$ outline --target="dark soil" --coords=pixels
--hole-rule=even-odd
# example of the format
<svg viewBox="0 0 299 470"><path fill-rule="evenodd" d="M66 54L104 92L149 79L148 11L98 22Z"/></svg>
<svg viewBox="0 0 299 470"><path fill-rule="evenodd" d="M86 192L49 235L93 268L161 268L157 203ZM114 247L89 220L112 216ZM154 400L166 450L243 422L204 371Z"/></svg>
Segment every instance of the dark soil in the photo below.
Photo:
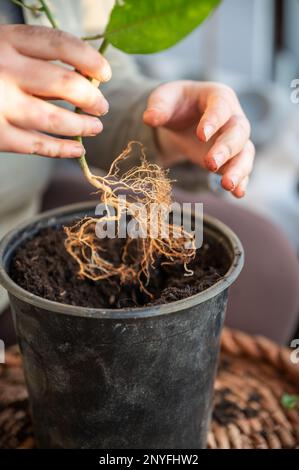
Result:
<svg viewBox="0 0 299 470"><path fill-rule="evenodd" d="M50 300L73 305L100 308L120 308L162 304L185 298L202 291L211 286L221 278L228 269L229 261L221 245L212 240L206 240L202 247L198 249L196 258L189 266L194 272L194 276L184 276L184 269L181 264L162 266L162 258L158 263L152 274L150 284L146 287L153 295L155 299L150 299L147 295L139 290L138 286L130 285L120 285L118 281L113 279L96 282L85 279L80 279L77 275L78 267L76 263L66 251L64 245L65 234L62 228L46 228L17 250L10 267L10 274L13 280L24 289L36 295ZM124 240L114 239L104 239L105 248L113 260L118 262Z"/></svg>

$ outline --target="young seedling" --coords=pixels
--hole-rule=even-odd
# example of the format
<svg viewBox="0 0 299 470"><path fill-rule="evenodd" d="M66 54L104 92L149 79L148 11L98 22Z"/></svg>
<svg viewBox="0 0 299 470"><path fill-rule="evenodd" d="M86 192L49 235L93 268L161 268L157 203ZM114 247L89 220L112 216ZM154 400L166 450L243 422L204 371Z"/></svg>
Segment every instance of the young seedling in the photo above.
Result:
<svg viewBox="0 0 299 470"><path fill-rule="evenodd" d="M138 239L127 237L121 256L121 263L117 266L106 258L101 246L101 241L96 235L96 226L98 219L90 217L83 220L71 227L66 227L66 249L79 265L79 275L96 281L113 277L118 277L121 283L138 283L141 289L150 294L146 289L152 269L159 258L165 263L184 263L186 275L192 275L192 271L187 269L187 265L194 257L196 252L194 238L180 225L170 223L166 213L161 215L156 222L158 237L152 236L150 228L152 221L150 217L151 211L136 212L136 207L141 203L148 209L152 203L167 209L171 206L171 183L165 170L147 161L143 147L140 146L141 156L140 165L120 174L119 164L130 156L133 145L138 143L131 142L121 155L113 162L106 177L100 177L91 173L84 154L80 159L80 164L86 178L98 191L100 200L107 209L107 214L101 220L108 223L114 221L118 223L125 212L135 218L140 226L144 228L146 236ZM157 52L170 47L183 38L199 25L221 1L218 0L127 0L118 0L112 10L105 33L83 38L87 40L103 39L99 51L103 55L109 43L124 52L134 54L147 54ZM22 1L12 0L13 2L30 9L44 12L53 28L59 27L45 0L39 0L40 7L32 6ZM131 194L124 204L120 205L118 195L123 192ZM131 248L134 252L134 256L130 255ZM81 142L80 137L75 138Z"/></svg>

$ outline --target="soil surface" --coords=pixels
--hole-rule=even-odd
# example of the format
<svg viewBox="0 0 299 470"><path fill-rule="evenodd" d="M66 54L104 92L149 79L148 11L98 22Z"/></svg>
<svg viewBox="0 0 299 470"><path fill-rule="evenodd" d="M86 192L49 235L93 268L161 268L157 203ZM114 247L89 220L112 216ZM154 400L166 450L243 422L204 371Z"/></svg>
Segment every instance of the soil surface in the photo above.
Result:
<svg viewBox="0 0 299 470"><path fill-rule="evenodd" d="M150 283L146 288L154 295L152 300L135 285L121 285L113 278L96 282L87 279L83 280L77 276L78 266L71 256L66 251L64 245L65 234L62 228L45 228L17 250L10 267L10 274L13 280L24 289L38 296L57 302L79 306L99 308L120 308L162 304L189 297L210 287L226 273L230 262L221 245L212 240L205 240L203 246L197 250L196 259L188 265L194 272L194 276L184 276L184 269L181 264L161 266L162 259L157 262L152 274ZM119 254L122 248L123 240L115 239L103 239L103 245L114 261L119 262Z"/></svg>

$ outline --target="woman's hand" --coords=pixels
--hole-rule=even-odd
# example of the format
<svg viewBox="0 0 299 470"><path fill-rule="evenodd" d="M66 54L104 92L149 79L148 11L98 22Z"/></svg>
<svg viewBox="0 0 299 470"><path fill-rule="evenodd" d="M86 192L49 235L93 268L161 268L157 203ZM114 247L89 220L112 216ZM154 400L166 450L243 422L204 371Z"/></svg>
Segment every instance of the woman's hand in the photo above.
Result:
<svg viewBox="0 0 299 470"><path fill-rule="evenodd" d="M85 150L79 142L48 136L47 133L65 136L89 136L98 134L102 129L102 124L98 117L108 112L108 104L100 91L85 78L75 71L65 67L63 64L68 64L85 75L101 82L109 80L111 76L111 70L107 61L90 45L67 33L46 27L19 25L5 25L0 28L0 151L35 154L51 157L80 157ZM94 116L80 115L47 102L50 99L61 99L81 108L84 112ZM55 59L62 63L52 63Z"/></svg>
<svg viewBox="0 0 299 470"><path fill-rule="evenodd" d="M213 172L217 172L223 176L221 181L223 188L231 192L237 197L243 197L246 189L253 164L255 152L254 146L250 140L250 125L233 90L224 85L210 82L176 81L159 86L150 96L147 108L144 114L144 122L153 127L157 128L157 139L165 164L169 165L186 158Z"/></svg>

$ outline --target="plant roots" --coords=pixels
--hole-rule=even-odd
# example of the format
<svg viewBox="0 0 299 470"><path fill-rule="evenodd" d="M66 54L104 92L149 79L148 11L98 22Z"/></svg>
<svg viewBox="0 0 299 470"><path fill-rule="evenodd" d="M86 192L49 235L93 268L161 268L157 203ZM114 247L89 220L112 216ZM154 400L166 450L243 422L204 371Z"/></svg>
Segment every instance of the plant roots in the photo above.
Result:
<svg viewBox="0 0 299 470"><path fill-rule="evenodd" d="M160 260L165 264L178 263L184 264L186 275L193 275L192 271L187 268L187 264L194 258L196 253L194 237L181 226L169 222L169 209L172 203L171 194L171 181L168 177L167 172L156 164L147 161L143 146L139 142L131 141L127 147L113 162L107 175L103 177L89 173L88 179L97 189L100 199L105 208L105 215L100 219L92 217L87 217L70 227L65 227L66 237L65 246L69 254L75 259L79 266L79 276L96 281L109 278L116 277L123 283L132 283L140 285L140 289L152 296L146 288L156 261ZM121 219L124 215L134 220L144 235L136 238L127 235L123 245L118 264L113 263L104 249L99 238L96 233L96 224L100 220L102 225L106 223L116 223L116 238L119 234L119 226ZM140 151L140 164L122 173L119 165L131 155L133 146L137 146ZM154 221L152 207L160 209L154 213ZM118 197L125 194L126 198Z"/></svg>

